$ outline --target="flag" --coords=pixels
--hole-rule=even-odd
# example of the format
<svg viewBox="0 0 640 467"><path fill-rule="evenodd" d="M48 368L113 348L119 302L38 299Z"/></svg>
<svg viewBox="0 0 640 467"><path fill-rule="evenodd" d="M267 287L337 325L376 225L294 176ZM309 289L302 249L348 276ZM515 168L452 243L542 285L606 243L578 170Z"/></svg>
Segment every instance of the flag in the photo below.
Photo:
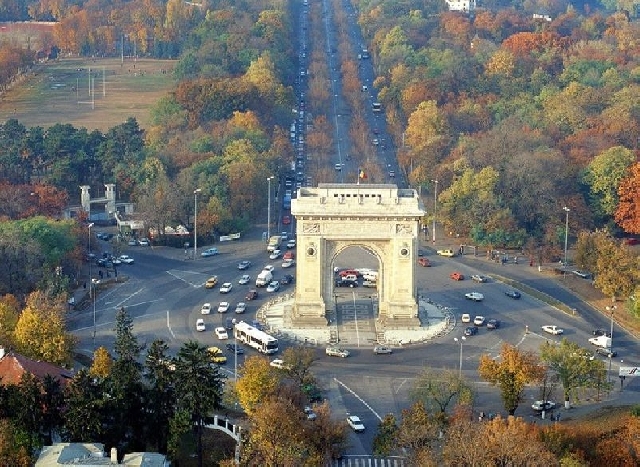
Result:
<svg viewBox="0 0 640 467"><path fill-rule="evenodd" d="M366 179L367 177L365 172L361 169L359 169L359 179Z"/></svg>

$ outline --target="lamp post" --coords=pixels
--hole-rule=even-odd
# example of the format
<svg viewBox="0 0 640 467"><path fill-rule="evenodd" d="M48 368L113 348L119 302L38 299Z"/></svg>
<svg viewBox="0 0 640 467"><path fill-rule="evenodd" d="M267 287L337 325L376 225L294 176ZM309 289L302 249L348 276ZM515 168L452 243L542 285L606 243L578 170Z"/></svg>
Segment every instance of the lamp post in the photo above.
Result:
<svg viewBox="0 0 640 467"><path fill-rule="evenodd" d="M609 356L608 379L609 383L611 380L611 369L612 365L613 347L613 332L614 318L613 320L615 310L618 308L615 304L611 306L607 306L606 309L610 314L610 336L611 342L610 340Z"/></svg>
<svg viewBox="0 0 640 467"><path fill-rule="evenodd" d="M202 191L199 188L194 190L194 245L194 252L193 256L194 260L196 259L197 251L197 207L198 193Z"/></svg>
<svg viewBox="0 0 640 467"><path fill-rule="evenodd" d="M463 343L466 339L467 338L463 336L459 339L458 338L454 338L455 342L459 343L460 347L459 362L459 377L461 378L462 377L462 373L463 353Z"/></svg>
<svg viewBox="0 0 640 467"><path fill-rule="evenodd" d="M432 183L433 181L435 185L434 192L434 203L433 222L432 242L435 246L436 238L436 225L437 203L438 179L432 180Z"/></svg>
<svg viewBox="0 0 640 467"><path fill-rule="evenodd" d="M274 179L274 176L271 176L267 178L268 184L268 210L267 231L267 241L269 241L270 235L271 213L271 180Z"/></svg>
<svg viewBox="0 0 640 467"><path fill-rule="evenodd" d="M564 266L566 269L567 263L568 240L568 222L570 209L566 206L562 208L564 210L566 214L565 225L565 230L564 251Z"/></svg>

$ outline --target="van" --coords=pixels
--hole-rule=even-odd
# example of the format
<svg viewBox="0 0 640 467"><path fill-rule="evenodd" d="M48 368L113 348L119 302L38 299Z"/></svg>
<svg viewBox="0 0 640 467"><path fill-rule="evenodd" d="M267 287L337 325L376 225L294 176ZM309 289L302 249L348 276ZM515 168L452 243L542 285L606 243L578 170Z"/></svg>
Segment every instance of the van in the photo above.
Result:
<svg viewBox="0 0 640 467"><path fill-rule="evenodd" d="M350 274L342 277L343 282L344 281L348 281L352 282L357 281L357 276L352 274Z"/></svg>
<svg viewBox="0 0 640 467"><path fill-rule="evenodd" d="M258 275L258 276L256 280L256 287L265 287L272 281L273 277L272 273L270 271L264 270Z"/></svg>
<svg viewBox="0 0 640 467"><path fill-rule="evenodd" d="M376 271L367 271L363 273L363 279L375 282L378 280L378 272Z"/></svg>

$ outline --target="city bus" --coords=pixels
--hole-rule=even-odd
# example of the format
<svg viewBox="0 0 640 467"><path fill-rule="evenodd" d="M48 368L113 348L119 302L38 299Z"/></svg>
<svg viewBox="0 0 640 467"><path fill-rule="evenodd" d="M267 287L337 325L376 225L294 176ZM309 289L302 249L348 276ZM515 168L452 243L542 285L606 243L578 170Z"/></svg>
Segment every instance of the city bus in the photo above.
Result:
<svg viewBox="0 0 640 467"><path fill-rule="evenodd" d="M278 340L265 332L254 327L243 321L235 324L234 333L235 338L241 342L265 354L272 354L278 352Z"/></svg>

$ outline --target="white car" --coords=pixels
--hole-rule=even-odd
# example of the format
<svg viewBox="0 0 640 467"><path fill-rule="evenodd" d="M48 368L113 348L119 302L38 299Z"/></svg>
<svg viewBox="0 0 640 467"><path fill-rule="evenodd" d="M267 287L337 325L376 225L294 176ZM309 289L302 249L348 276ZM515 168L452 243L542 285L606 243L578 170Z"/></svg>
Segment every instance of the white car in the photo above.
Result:
<svg viewBox="0 0 640 467"><path fill-rule="evenodd" d="M128 264L132 264L134 263L134 259L127 255L123 255L125 254L119 256L119 260L123 263Z"/></svg>
<svg viewBox="0 0 640 467"><path fill-rule="evenodd" d="M232 288L233 287L231 283L223 283L220 288L220 293L221 293L225 294L231 292Z"/></svg>
<svg viewBox="0 0 640 467"><path fill-rule="evenodd" d="M267 265L263 267L263 271L266 271L273 272L275 268L274 267L273 265Z"/></svg>
<svg viewBox="0 0 640 467"><path fill-rule="evenodd" d="M392 352L392 348L385 346L375 346L373 350L374 354L391 354Z"/></svg>
<svg viewBox="0 0 640 467"><path fill-rule="evenodd" d="M466 299L478 302L483 300L484 299L484 295L482 293L474 292L469 292L471 293L466 293L465 296Z"/></svg>
<svg viewBox="0 0 640 467"><path fill-rule="evenodd" d="M548 411L554 409L556 405L555 402L551 401L543 401L539 400L534 402L531 406L533 410L538 411L544 411L542 410Z"/></svg>
<svg viewBox="0 0 640 467"><path fill-rule="evenodd" d="M141 238L138 242L139 245L142 246L149 246L150 244L149 240L146 238Z"/></svg>
<svg viewBox="0 0 640 467"><path fill-rule="evenodd" d="M213 247L215 248L210 248L206 250L204 250L201 254L202 257L208 257L217 255L219 253L217 248Z"/></svg>
<svg viewBox="0 0 640 467"><path fill-rule="evenodd" d="M304 412L306 415L308 420L312 421L316 419L317 417L317 416L311 407L307 406L304 408Z"/></svg>
<svg viewBox="0 0 640 467"><path fill-rule="evenodd" d="M564 330L554 325L546 325L541 327L544 332L554 335L559 335L564 333Z"/></svg>
<svg viewBox="0 0 640 467"><path fill-rule="evenodd" d="M283 267L281 268L288 268L294 266L295 262L295 260L293 259L288 259L284 260L281 266Z"/></svg>
<svg viewBox="0 0 640 467"><path fill-rule="evenodd" d="M347 422L350 427L356 432L363 432L365 431L365 427L359 417L355 416L351 416L347 417Z"/></svg>
<svg viewBox="0 0 640 467"><path fill-rule="evenodd" d="M112 257L111 259L111 263L114 265L121 265L122 263L122 262L119 258L115 257Z"/></svg>
<svg viewBox="0 0 640 467"><path fill-rule="evenodd" d="M484 283L488 282L488 278L489 277L477 274L471 276L472 280L479 283Z"/></svg>
<svg viewBox="0 0 640 467"><path fill-rule="evenodd" d="M128 241L128 245L131 246L137 246L138 244L137 240L133 239L131 239Z"/></svg>
<svg viewBox="0 0 640 467"><path fill-rule="evenodd" d="M249 284L251 280L250 276L245 274L240 278L238 282L240 285L244 285Z"/></svg>
<svg viewBox="0 0 640 467"><path fill-rule="evenodd" d="M277 249L270 254L269 259L274 260L279 258L281 254L281 251Z"/></svg>
<svg viewBox="0 0 640 467"><path fill-rule="evenodd" d="M220 313L225 313L229 310L230 306L229 302L220 302L220 303L217 310L219 314Z"/></svg>
<svg viewBox="0 0 640 467"><path fill-rule="evenodd" d="M201 314L206 315L206 314L210 314L211 310L212 307L210 303L204 303L202 307L201 308Z"/></svg>
<svg viewBox="0 0 640 467"><path fill-rule="evenodd" d="M206 331L206 327L204 321L204 319L197 319L196 324L196 329L199 333L200 332Z"/></svg>
<svg viewBox="0 0 640 467"><path fill-rule="evenodd" d="M215 329L215 333L218 339L223 340L228 339L228 335L227 330L223 327L218 327L216 328Z"/></svg>
<svg viewBox="0 0 640 467"><path fill-rule="evenodd" d="M461 322L464 323L470 323L471 321L471 319L470 314L463 314L461 318Z"/></svg>
<svg viewBox="0 0 640 467"><path fill-rule="evenodd" d="M241 314L245 312L246 310L246 303L244 302L240 302L236 305L235 312L237 314Z"/></svg>
<svg viewBox="0 0 640 467"><path fill-rule="evenodd" d="M277 281L271 281L267 287L266 291L269 292L277 292L280 288L280 283Z"/></svg>
<svg viewBox="0 0 640 467"><path fill-rule="evenodd" d="M350 353L349 352L348 350L336 347L329 347L327 348L326 349L326 355L330 356L334 356L344 358L348 357Z"/></svg>
<svg viewBox="0 0 640 467"><path fill-rule="evenodd" d="M281 369L285 369L285 365L283 360L281 359L275 359L270 362L270 366L276 368Z"/></svg>
<svg viewBox="0 0 640 467"><path fill-rule="evenodd" d="M473 323L476 326L481 326L485 324L485 317L479 315L475 317Z"/></svg>
<svg viewBox="0 0 640 467"><path fill-rule="evenodd" d="M296 247L296 240L294 239L292 239L288 241L286 246L287 246L288 249L292 249Z"/></svg>

